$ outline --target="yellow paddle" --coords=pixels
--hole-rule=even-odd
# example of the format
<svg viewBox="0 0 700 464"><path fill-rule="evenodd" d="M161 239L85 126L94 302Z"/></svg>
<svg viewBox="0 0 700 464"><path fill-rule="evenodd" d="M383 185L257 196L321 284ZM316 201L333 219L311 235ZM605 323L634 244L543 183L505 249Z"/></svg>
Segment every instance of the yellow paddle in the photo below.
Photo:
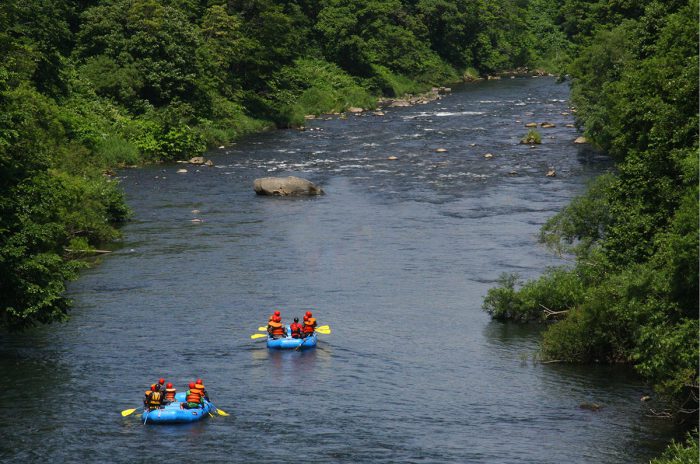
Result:
<svg viewBox="0 0 700 464"><path fill-rule="evenodd" d="M215 410L219 415L224 416L229 416L229 414L215 406L214 405Z"/></svg>
<svg viewBox="0 0 700 464"><path fill-rule="evenodd" d="M253 334L249 337L252 339L254 339L267 338L267 334Z"/></svg>
<svg viewBox="0 0 700 464"><path fill-rule="evenodd" d="M131 408L133 409L128 409L121 411L121 415L124 417L128 416L135 412L135 411L140 408Z"/></svg>
<svg viewBox="0 0 700 464"><path fill-rule="evenodd" d="M332 333L330 328L327 326L324 328L319 327L314 330L318 333L325 334L330 334Z"/></svg>

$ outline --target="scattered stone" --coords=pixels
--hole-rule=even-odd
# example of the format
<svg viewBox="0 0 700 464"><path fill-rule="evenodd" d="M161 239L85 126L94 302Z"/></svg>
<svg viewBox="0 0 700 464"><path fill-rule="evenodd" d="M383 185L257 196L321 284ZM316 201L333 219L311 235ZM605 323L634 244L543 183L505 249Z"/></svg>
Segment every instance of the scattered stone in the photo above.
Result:
<svg viewBox="0 0 700 464"><path fill-rule="evenodd" d="M196 209L195 209L190 212L193 214L199 214L200 212L200 210Z"/></svg>
<svg viewBox="0 0 700 464"><path fill-rule="evenodd" d="M202 223L203 221L203 220L198 218L194 218L189 222L196 223Z"/></svg>
<svg viewBox="0 0 700 464"><path fill-rule="evenodd" d="M532 128L537 127L537 123L531 122L533 123L527 123L526 122L525 127Z"/></svg>
<svg viewBox="0 0 700 464"><path fill-rule="evenodd" d="M409 101L401 100L395 100L389 105L392 107L407 107L411 106L411 103Z"/></svg>
<svg viewBox="0 0 700 464"><path fill-rule="evenodd" d="M372 113L374 114L372 115L379 116L384 116L385 114L384 112L380 111L376 111Z"/></svg>
<svg viewBox="0 0 700 464"><path fill-rule="evenodd" d="M178 169L176 172L181 174L186 173L189 171L186 169Z"/></svg>
<svg viewBox="0 0 700 464"><path fill-rule="evenodd" d="M288 177L268 177L255 179L253 187L257 195L284 196L311 195L320 195L324 193L322 188L307 180L299 177L290 176Z"/></svg>
<svg viewBox="0 0 700 464"><path fill-rule="evenodd" d="M396 160L399 158L396 156L392 156L394 155L387 157L387 160Z"/></svg>
<svg viewBox="0 0 700 464"><path fill-rule="evenodd" d="M588 143L587 137L579 136L574 141L575 144L584 144Z"/></svg>
<svg viewBox="0 0 700 464"><path fill-rule="evenodd" d="M565 127L570 128L575 128L575 125L573 124L569 124L571 123L567 124L566 123Z"/></svg>
<svg viewBox="0 0 700 464"><path fill-rule="evenodd" d="M494 76L488 75L487 78L487 80L499 80L502 78L499 76Z"/></svg>
<svg viewBox="0 0 700 464"><path fill-rule="evenodd" d="M539 125L543 128L552 128L556 127L556 125L552 123L548 122L544 122Z"/></svg>
<svg viewBox="0 0 700 464"><path fill-rule="evenodd" d="M546 177L554 177L556 176L556 172L554 168L549 168L549 169L546 174Z"/></svg>
<svg viewBox="0 0 700 464"><path fill-rule="evenodd" d="M567 116L570 114L567 112L561 112L561 115L563 116Z"/></svg>
<svg viewBox="0 0 700 464"><path fill-rule="evenodd" d="M522 123L522 120L516 120L515 122L519 124L520 123Z"/></svg>
<svg viewBox="0 0 700 464"><path fill-rule="evenodd" d="M640 401L644 402L649 401L652 399L651 396L645 395L640 398Z"/></svg>
<svg viewBox="0 0 700 464"><path fill-rule="evenodd" d="M316 115L310 114L308 114L304 116L305 121L306 120L311 120L316 119Z"/></svg>
<svg viewBox="0 0 700 464"><path fill-rule="evenodd" d="M447 87L440 87L438 88L437 89L437 93L441 95L444 95L449 93L453 90L451 88Z"/></svg>
<svg viewBox="0 0 700 464"><path fill-rule="evenodd" d="M517 176L518 174L518 172L514 170L513 170L509 172L509 175L513 176Z"/></svg>
<svg viewBox="0 0 700 464"><path fill-rule="evenodd" d="M470 147L474 147L478 144L474 143L470 143L469 145Z"/></svg>
<svg viewBox="0 0 700 464"><path fill-rule="evenodd" d="M493 158L493 154L491 153L487 153L482 156L486 159L489 159Z"/></svg>
<svg viewBox="0 0 700 464"><path fill-rule="evenodd" d="M189 161L185 160L179 160L177 161L176 162L176 163L181 164L189 164Z"/></svg>
<svg viewBox="0 0 700 464"><path fill-rule="evenodd" d="M226 146L222 145L218 147L220 149L224 149L225 147Z"/></svg>
<svg viewBox="0 0 700 464"><path fill-rule="evenodd" d="M443 153L449 151L445 148L438 148L434 151L438 153Z"/></svg>
<svg viewBox="0 0 700 464"><path fill-rule="evenodd" d="M206 166L213 167L214 165L214 164L212 160L208 160L204 163Z"/></svg>
<svg viewBox="0 0 700 464"><path fill-rule="evenodd" d="M350 107L346 110L350 113L360 113L364 112L364 109L362 108L354 107Z"/></svg>
<svg viewBox="0 0 700 464"><path fill-rule="evenodd" d="M189 160L188 162L191 164L197 165L201 165L205 163L205 158L200 156L196 157L194 157Z"/></svg>
<svg viewBox="0 0 700 464"><path fill-rule="evenodd" d="M602 405L596 403L588 402L584 402L579 405L580 409L585 409L593 411L597 411L601 409Z"/></svg>

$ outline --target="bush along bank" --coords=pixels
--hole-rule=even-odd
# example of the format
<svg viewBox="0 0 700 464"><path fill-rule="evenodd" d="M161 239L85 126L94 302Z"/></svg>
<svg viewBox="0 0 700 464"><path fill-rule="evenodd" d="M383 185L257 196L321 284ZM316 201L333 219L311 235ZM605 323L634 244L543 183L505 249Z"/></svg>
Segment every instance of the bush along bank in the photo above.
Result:
<svg viewBox="0 0 700 464"><path fill-rule="evenodd" d="M698 401L698 75L697 0L686 2L642 2L641 8L617 12L593 30L587 24L571 19L562 24L576 46L576 57L568 68L572 79L572 98L587 137L617 160L618 173L604 175L591 184L587 191L544 225L540 239L556 252L571 257L575 265L547 270L541 278L520 285L516 275L503 275L499 286L489 290L483 306L497 320L538 321L559 319L545 330L540 350L544 359L579 363L600 362L629 362L654 388L660 401L654 408L659 415L697 423ZM602 15L604 1L584 6ZM574 7L580 2L563 2Z"/></svg>

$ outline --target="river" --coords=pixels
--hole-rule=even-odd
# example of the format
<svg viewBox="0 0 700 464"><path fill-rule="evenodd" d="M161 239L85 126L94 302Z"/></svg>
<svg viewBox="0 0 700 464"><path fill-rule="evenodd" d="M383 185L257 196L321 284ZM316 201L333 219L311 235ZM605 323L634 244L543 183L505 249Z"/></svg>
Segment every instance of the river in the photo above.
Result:
<svg viewBox="0 0 700 464"><path fill-rule="evenodd" d="M525 279L539 275L545 266L563 264L536 241L542 223L569 202L593 176L612 168L608 159L574 143L568 87L548 78L518 78L465 85L441 100L408 108L388 108L384 116L358 115L311 120L306 131L287 130L259 134L208 154L216 167L162 165L119 172L133 214L120 247L70 285L69 292L75 303L69 323L39 328L22 335L3 335L0 341L2 404L0 460L4 462L220 462L621 463L644 462L658 453L676 432L669 423L649 418L640 398L650 390L626 367L543 365L534 361L540 327L493 322L481 308L483 297L502 272L519 272ZM202 376L216 405L231 415L184 426L144 426L136 416L122 418L119 411L140 406L144 389L162 375L181 391L187 382ZM249 337L278 308L287 322L311 307L320 324L331 324L332 334L322 335L317 349L303 352L271 352ZM304 199L256 197L251 187L256 176L299 175L322 185L327 195ZM519 144L527 122L554 122L555 128L539 129L544 143L534 148ZM597 412L578 407L586 401L603 405ZM544 176L551 166L557 177Z"/></svg>

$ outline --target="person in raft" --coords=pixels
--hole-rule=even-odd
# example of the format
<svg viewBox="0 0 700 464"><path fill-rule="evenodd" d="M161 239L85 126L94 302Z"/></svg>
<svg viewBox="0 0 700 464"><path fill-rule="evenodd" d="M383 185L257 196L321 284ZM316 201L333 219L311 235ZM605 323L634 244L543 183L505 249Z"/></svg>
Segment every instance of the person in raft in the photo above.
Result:
<svg viewBox="0 0 700 464"><path fill-rule="evenodd" d="M313 316L311 311L307 311L304 317L303 337L305 338L313 334L317 325L316 319Z"/></svg>
<svg viewBox="0 0 700 464"><path fill-rule="evenodd" d="M175 402L176 389L174 388L172 383L167 383L165 390L164 399L164 404L167 404Z"/></svg>
<svg viewBox="0 0 700 464"><path fill-rule="evenodd" d="M270 337L275 338L286 337L286 330L284 326L281 322L281 316L275 316L268 324L267 330Z"/></svg>
<svg viewBox="0 0 700 464"><path fill-rule="evenodd" d="M144 404L145 408L150 411L158 409L162 406L163 402L163 394L157 390L155 384L151 385L150 389L145 392Z"/></svg>
<svg viewBox="0 0 700 464"><path fill-rule="evenodd" d="M180 406L184 409L194 409L198 408L203 407L203 396L201 390L197 389L194 382L189 382L189 389L186 393L186 401Z"/></svg>
<svg viewBox="0 0 700 464"><path fill-rule="evenodd" d="M294 338L302 338L303 326L303 325L299 323L299 319L298 318L294 318L294 322L290 325L291 337Z"/></svg>
<svg viewBox="0 0 700 464"><path fill-rule="evenodd" d="M151 386L155 386L156 390L162 394L166 393L165 392L165 380L164 378L160 378L157 383L155 383Z"/></svg>
<svg viewBox="0 0 700 464"><path fill-rule="evenodd" d="M208 394L201 378L195 381L195 388L199 390L200 390L201 393L204 399L209 400Z"/></svg>

